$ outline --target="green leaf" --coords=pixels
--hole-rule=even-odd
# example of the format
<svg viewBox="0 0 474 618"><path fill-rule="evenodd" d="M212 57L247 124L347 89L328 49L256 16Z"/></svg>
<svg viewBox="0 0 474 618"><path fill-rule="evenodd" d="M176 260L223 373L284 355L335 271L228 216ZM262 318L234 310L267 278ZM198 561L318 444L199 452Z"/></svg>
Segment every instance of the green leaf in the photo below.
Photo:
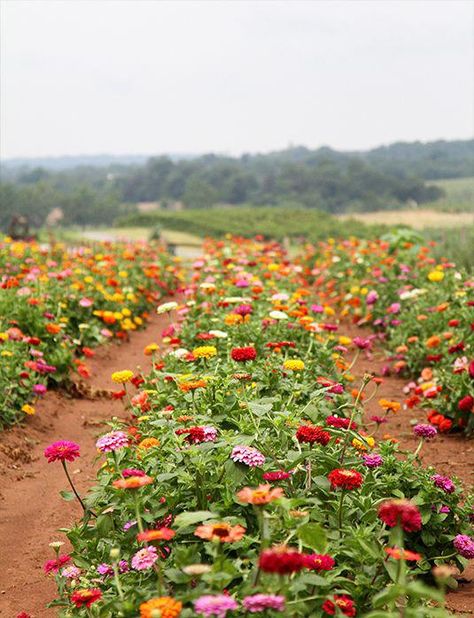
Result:
<svg viewBox="0 0 474 618"><path fill-rule="evenodd" d="M387 587L380 592L374 596L372 604L374 608L379 608L384 606L399 597L403 592L403 588L397 585L393 585Z"/></svg>
<svg viewBox="0 0 474 618"><path fill-rule="evenodd" d="M257 416L261 417L268 413L272 408L273 403L265 403L265 404L253 402L248 402L248 407L252 413L256 415Z"/></svg>
<svg viewBox="0 0 474 618"><path fill-rule="evenodd" d="M316 523L307 523L298 527L297 531L297 535L304 545L318 552L322 553L326 550L328 542L325 531L321 525Z"/></svg>
<svg viewBox="0 0 474 618"><path fill-rule="evenodd" d="M62 498L66 501L71 501L75 499L75 496L73 492L71 491L62 490L59 492Z"/></svg>
<svg viewBox="0 0 474 618"><path fill-rule="evenodd" d="M175 519L174 524L179 528L183 528L209 519L218 517L218 514L208 511L194 511L192 512L184 512L179 514Z"/></svg>

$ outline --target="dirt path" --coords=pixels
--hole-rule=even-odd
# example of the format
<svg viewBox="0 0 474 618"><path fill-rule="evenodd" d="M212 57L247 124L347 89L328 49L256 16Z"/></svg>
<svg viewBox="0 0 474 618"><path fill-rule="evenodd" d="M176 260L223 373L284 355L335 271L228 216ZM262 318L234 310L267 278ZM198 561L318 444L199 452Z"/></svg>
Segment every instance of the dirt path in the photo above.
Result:
<svg viewBox="0 0 474 618"><path fill-rule="evenodd" d="M95 477L97 452L94 445L96 436L104 431L103 422L114 416L124 416L122 402L111 399L71 399L55 392L49 392L37 406L37 412L23 428L17 427L0 435L0 616L7 618L14 618L22 611L26 611L34 618L53 618L58 612L44 607L55 597L55 582L43 573L42 566L45 561L54 557L49 542L65 539L56 529L68 526L82 515L78 502L64 502L58 492L69 487L59 463L48 464L43 455L44 448L53 441L67 439L77 442L81 448L81 457L69 466L76 484L83 493L91 486ZM151 361L142 353L146 344L160 340L160 333L166 324L166 319L153 316L146 329L132 334L131 341L120 345L113 344L98 349L94 358L88 363L92 370L91 387L118 390L109 378L113 371L140 367L147 371Z"/></svg>
<svg viewBox="0 0 474 618"><path fill-rule="evenodd" d="M455 476L459 478L466 489L473 489L474 481L474 441L457 434L439 434L431 444L425 444L421 452L421 458L425 465L433 465L438 473L451 477ZM426 424L426 411L415 409L402 409L396 414L387 415L387 423L383 424L377 435L388 434L399 440L401 449L414 452L420 440L412 435L412 423L415 419ZM451 610L474 616L474 564L473 560L462 575L463 581L456 592L448 594L447 605ZM402 389L408 380L390 376L384 378L376 397L365 405L366 415L382 415L378 400L382 398L403 403L405 396ZM359 380L366 372L381 376L383 366L387 361L382 348L376 344L370 354L361 353L351 371ZM367 329L362 329L352 325L346 325L340 331L352 338L356 336L369 337L372 333Z"/></svg>

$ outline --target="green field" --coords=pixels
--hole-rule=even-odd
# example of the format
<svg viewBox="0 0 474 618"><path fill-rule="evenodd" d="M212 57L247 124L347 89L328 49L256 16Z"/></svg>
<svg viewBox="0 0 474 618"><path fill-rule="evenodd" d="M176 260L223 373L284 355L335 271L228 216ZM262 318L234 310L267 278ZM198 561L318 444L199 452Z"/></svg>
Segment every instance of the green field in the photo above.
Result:
<svg viewBox="0 0 474 618"><path fill-rule="evenodd" d="M473 177L448 179L430 182L430 184L438 186L445 191L446 196L434 202L424 205L425 209L434 209L449 212L474 212L474 175Z"/></svg>

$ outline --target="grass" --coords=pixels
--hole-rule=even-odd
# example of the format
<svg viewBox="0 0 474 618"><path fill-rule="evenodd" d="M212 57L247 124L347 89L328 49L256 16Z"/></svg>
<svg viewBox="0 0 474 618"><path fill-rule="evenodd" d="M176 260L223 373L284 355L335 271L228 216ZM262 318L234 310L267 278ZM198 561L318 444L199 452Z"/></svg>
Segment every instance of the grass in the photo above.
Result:
<svg viewBox="0 0 474 618"><path fill-rule="evenodd" d="M474 209L470 212L445 212L431 208L408 209L385 211L380 211L339 215L340 220L345 221L352 218L357 220L366 224L385 224L391 226L400 225L412 227L419 230L431 228L451 228L468 227L474 225Z"/></svg>
<svg viewBox="0 0 474 618"><path fill-rule="evenodd" d="M434 181L430 183L441 188L446 192L446 196L435 202L429 203L427 207L446 212L467 212L474 213L474 175L473 177L463 178L449 179Z"/></svg>

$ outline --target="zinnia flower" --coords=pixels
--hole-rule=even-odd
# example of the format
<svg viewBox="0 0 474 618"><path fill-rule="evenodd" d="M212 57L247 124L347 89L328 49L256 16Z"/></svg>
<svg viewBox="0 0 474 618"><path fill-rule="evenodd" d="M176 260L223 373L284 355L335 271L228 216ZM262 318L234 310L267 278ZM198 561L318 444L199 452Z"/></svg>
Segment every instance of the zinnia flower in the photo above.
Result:
<svg viewBox="0 0 474 618"><path fill-rule="evenodd" d="M217 437L217 431L214 427L210 426L194 426L187 428L183 428L176 430L176 435L186 434L186 440L192 444L196 444L206 442L210 442L214 441Z"/></svg>
<svg viewBox="0 0 474 618"><path fill-rule="evenodd" d="M242 539L246 531L246 529L240 525L231 526L231 525L225 522L219 522L221 523L207 524L202 525L195 529L194 535L206 540L216 541L222 543L227 542L231 543L239 541Z"/></svg>
<svg viewBox="0 0 474 618"><path fill-rule="evenodd" d="M328 416L325 421L326 425L342 429L348 429L350 424L350 428L355 430L357 427L357 425L353 420L351 424L350 419L341 417L333 416Z"/></svg>
<svg viewBox="0 0 474 618"><path fill-rule="evenodd" d="M255 489L248 487L244 488L237 493L237 497L240 502L258 505L262 505L267 504L284 496L283 489L279 487L273 488L268 484L266 485L260 485Z"/></svg>
<svg viewBox="0 0 474 618"><path fill-rule="evenodd" d="M327 554L309 554L305 555L304 562L306 568L317 571L332 570L335 564L335 560L331 556Z"/></svg>
<svg viewBox="0 0 474 618"><path fill-rule="evenodd" d="M138 476L131 476L127 478L117 480L112 483L115 488L120 489L138 489L142 487L152 483L154 479L146 475L142 475Z"/></svg>
<svg viewBox="0 0 474 618"><path fill-rule="evenodd" d="M284 480L290 477L291 473L280 470L280 471L267 472L262 475L263 480L270 481L272 482L280 480Z"/></svg>
<svg viewBox="0 0 474 618"><path fill-rule="evenodd" d="M282 612L285 610L285 597L280 595L266 594L257 594L248 596L243 599L242 604L246 611L250 613L257 613L266 611L267 609Z"/></svg>
<svg viewBox="0 0 474 618"><path fill-rule="evenodd" d="M312 425L303 425L298 428L296 433L296 437L299 442L302 443L306 442L312 445L312 444L317 443L326 446L331 439L331 435L320 427Z"/></svg>
<svg viewBox="0 0 474 618"><path fill-rule="evenodd" d="M77 443L70 441L57 441L48 446L44 451L44 455L47 459L49 463L56 461L63 461L61 462L69 461L71 462L80 456L79 446Z"/></svg>
<svg viewBox="0 0 474 618"><path fill-rule="evenodd" d="M114 383L125 383L129 381L133 376L133 372L129 370L121 370L123 371L119 371L112 373L111 378Z"/></svg>
<svg viewBox="0 0 474 618"><path fill-rule="evenodd" d="M436 436L438 430L433 425L429 424L416 424L413 429L413 433L417 436L426 439L430 439Z"/></svg>
<svg viewBox="0 0 474 618"><path fill-rule="evenodd" d="M233 461L244 464L250 467L260 467L264 465L265 461L265 456L258 450L252 447L238 445L233 448L230 456Z"/></svg>
<svg viewBox="0 0 474 618"><path fill-rule="evenodd" d="M474 397L470 395L467 395L460 400L459 399L458 405L458 409L463 412L469 412L473 410L474 406Z"/></svg>
<svg viewBox="0 0 474 618"><path fill-rule="evenodd" d="M103 453L112 452L128 446L129 442L127 435L121 431L114 431L106 434L97 440L96 444L96 448Z"/></svg>
<svg viewBox="0 0 474 618"><path fill-rule="evenodd" d="M392 548L388 547L383 550L387 553L387 555L397 560L401 560L402 559L406 561L417 561L421 560L422 556L415 552L409 550L396 547Z"/></svg>
<svg viewBox="0 0 474 618"><path fill-rule="evenodd" d="M279 546L264 551L260 554L259 561L259 565L260 569L266 572L280 574L280 575L293 573L302 570L306 565L305 561L306 555L295 550L288 548L285 546Z"/></svg>
<svg viewBox="0 0 474 618"><path fill-rule="evenodd" d="M154 598L140 605L140 618L152 618L152 614L153 610L158 610L161 618L176 618L180 615L182 607L182 603L170 597L157 597L159 598Z"/></svg>
<svg viewBox="0 0 474 618"><path fill-rule="evenodd" d="M326 614L331 615L335 615L337 609L344 615L352 618L352 617L356 616L356 607L354 606L354 602L350 596L344 595L333 595L332 600L328 599L322 604L322 609Z"/></svg>
<svg viewBox="0 0 474 618"><path fill-rule="evenodd" d="M288 359L284 361L283 366L285 370L295 371L296 372L304 370L305 366L304 362L302 360L296 359Z"/></svg>
<svg viewBox="0 0 474 618"><path fill-rule="evenodd" d="M205 595L200 597L194 601L194 608L197 614L201 614L206 617L215 616L218 618L226 618L227 612L235 610L238 608L238 604L232 597L222 594L220 595Z"/></svg>
<svg viewBox="0 0 474 618"><path fill-rule="evenodd" d="M150 569L155 563L158 559L157 551L154 546L147 546L135 553L132 558L131 562L132 568L139 571L144 570Z"/></svg>
<svg viewBox="0 0 474 618"><path fill-rule="evenodd" d="M58 555L57 558L49 560L44 563L43 568L44 572L48 574L51 573L56 573L65 565L71 561L71 555Z"/></svg>
<svg viewBox="0 0 474 618"><path fill-rule="evenodd" d="M346 490L351 490L359 488L362 484L363 480L363 476L358 471L351 469L335 469L328 474L328 480L330 481L332 489L339 488Z"/></svg>
<svg viewBox="0 0 474 618"><path fill-rule="evenodd" d="M383 463L383 459L380 455L376 454L365 454L367 455L362 455L364 465L369 468L376 468L382 465Z"/></svg>
<svg viewBox="0 0 474 618"><path fill-rule="evenodd" d="M248 347L233 348L231 351L231 357L234 361L241 362L245 362L255 360L257 354L256 349L252 346L246 346Z"/></svg>
<svg viewBox="0 0 474 618"><path fill-rule="evenodd" d="M457 552L463 557L469 559L474 559L474 539L467 535L458 534L455 538L453 544Z"/></svg>
<svg viewBox="0 0 474 618"><path fill-rule="evenodd" d="M436 475L431 476L431 480L434 482L435 486L441 489L447 493L453 493L456 488L452 480L448 477L443 476L438 474L434 474Z"/></svg>
<svg viewBox="0 0 474 618"><path fill-rule="evenodd" d="M215 346L199 346L193 350L192 355L197 359L203 358L205 359L209 359L217 355L217 350Z"/></svg>
<svg viewBox="0 0 474 618"><path fill-rule="evenodd" d="M93 589L81 589L74 591L71 596L71 600L77 608L86 607L90 607L94 602L98 601L102 597L102 593L100 589L95 588Z"/></svg>
<svg viewBox="0 0 474 618"><path fill-rule="evenodd" d="M140 542L149 542L167 540L171 540L175 535L175 531L167 527L163 526L162 528L146 530L137 534L137 540Z"/></svg>
<svg viewBox="0 0 474 618"><path fill-rule="evenodd" d="M389 527L394 527L399 524L407 532L412 532L420 530L422 526L421 514L416 506L406 499L394 499L383 502L379 508L378 515L381 520Z"/></svg>

